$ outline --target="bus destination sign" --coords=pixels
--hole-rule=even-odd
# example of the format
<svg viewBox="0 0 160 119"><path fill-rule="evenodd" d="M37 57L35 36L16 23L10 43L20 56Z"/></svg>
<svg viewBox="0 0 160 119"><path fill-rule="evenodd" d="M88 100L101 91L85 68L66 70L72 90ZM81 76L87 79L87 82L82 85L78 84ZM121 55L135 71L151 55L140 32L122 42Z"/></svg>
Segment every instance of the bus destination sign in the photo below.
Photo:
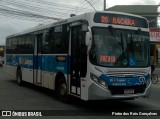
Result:
<svg viewBox="0 0 160 119"><path fill-rule="evenodd" d="M130 26L137 27L148 28L148 24L146 19L136 17L132 16L123 15L117 14L101 13L96 13L94 17L94 22L98 23L111 24L119 25Z"/></svg>

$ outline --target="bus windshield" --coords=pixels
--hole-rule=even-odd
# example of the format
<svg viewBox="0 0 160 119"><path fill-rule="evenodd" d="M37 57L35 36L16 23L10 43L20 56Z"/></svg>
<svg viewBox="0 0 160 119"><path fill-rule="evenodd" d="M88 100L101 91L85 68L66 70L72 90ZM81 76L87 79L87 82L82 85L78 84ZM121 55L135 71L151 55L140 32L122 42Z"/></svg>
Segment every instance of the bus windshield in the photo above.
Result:
<svg viewBox="0 0 160 119"><path fill-rule="evenodd" d="M96 27L92 28L93 38L92 47L90 51L90 61L95 65L105 66L116 67L145 67L149 66L149 34L150 33L139 30L129 30L119 29L101 28Z"/></svg>

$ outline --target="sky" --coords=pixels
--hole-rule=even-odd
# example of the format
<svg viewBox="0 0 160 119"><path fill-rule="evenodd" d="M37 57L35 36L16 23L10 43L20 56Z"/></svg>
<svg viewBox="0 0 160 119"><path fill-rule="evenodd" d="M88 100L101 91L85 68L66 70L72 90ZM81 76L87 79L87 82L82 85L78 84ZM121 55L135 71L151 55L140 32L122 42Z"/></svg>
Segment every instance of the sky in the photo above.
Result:
<svg viewBox="0 0 160 119"><path fill-rule="evenodd" d="M38 1L36 6L43 7L46 12L47 16L51 16L54 17L54 15L52 15L52 13L58 16L55 17L62 18L64 18L62 19L69 17L69 14L73 13L75 14L79 14L85 12L85 9L93 10L93 9L88 3L83 0L43 0L39 0L40 1L46 1L50 2L50 6L43 6L42 4L38 4ZM28 20L27 18L19 19L17 18L19 17L10 17L10 15L4 16L4 14L1 14L2 9L1 11L0 9L0 45L4 45L5 43L6 36L14 34L36 26L43 23L43 24L45 23L52 22L47 20L46 21L42 20L33 20L35 19ZM160 1L158 0L106 0L106 8L113 7L111 6L118 5L156 5L160 4ZM104 0L87 0L91 3L92 3L96 10L101 11L103 10L103 4ZM3 6L3 5L7 5L7 7L18 8L8 3L10 2L11 0L7 0L9 2L7 3L4 2L2 2L6 0L4 0L0 1L0 8L4 7ZM66 11L64 8L63 11L60 7L55 8L51 8L55 6L54 5L52 6L51 2L57 3L60 5L64 4L66 7ZM22 5L25 5L23 2L27 2L36 5L36 1L38 0L14 0L13 1L21 2L23 3ZM47 9L51 9L52 10L57 9L54 11L49 12ZM28 5L25 7L23 6L23 10L24 9L30 6ZM83 11L79 12L81 7ZM73 6L72 9L71 7L70 9L69 6ZM35 1L35 3L33 2L31 1ZM20 6L22 10L22 6ZM21 5L20 3L18 3L19 6L19 4ZM30 7L28 10L28 12L30 8L31 9ZM76 8L74 9L73 7L74 7ZM36 13L36 8L35 11ZM160 20L159 23L160 25ZM70 5L68 6L66 5ZM42 11L41 13L43 13Z"/></svg>

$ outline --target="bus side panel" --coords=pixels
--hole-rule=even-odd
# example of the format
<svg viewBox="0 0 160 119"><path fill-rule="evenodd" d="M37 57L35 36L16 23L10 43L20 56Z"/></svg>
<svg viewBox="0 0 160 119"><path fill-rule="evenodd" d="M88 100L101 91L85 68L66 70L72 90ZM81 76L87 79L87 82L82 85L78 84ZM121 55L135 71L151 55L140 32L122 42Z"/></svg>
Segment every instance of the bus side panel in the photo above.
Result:
<svg viewBox="0 0 160 119"><path fill-rule="evenodd" d="M15 59L13 55L6 55L6 62L5 71L11 75L15 78L16 78L16 75L17 67L14 62L15 62Z"/></svg>
<svg viewBox="0 0 160 119"><path fill-rule="evenodd" d="M18 58L15 58L19 60L15 60L17 61L17 65L21 67L22 75L22 80L28 82L33 83L33 55L32 54L30 55L19 55Z"/></svg>
<svg viewBox="0 0 160 119"><path fill-rule="evenodd" d="M54 89L54 74L55 76L54 71L54 69L53 71L54 67L53 60L54 59L53 55L42 55L42 86L50 89Z"/></svg>
<svg viewBox="0 0 160 119"><path fill-rule="evenodd" d="M52 89L54 90L55 86L54 88L54 78L55 80L54 76L55 78L55 73L53 72L43 71L42 74L42 80L43 78L42 82L42 86L47 88Z"/></svg>
<svg viewBox="0 0 160 119"><path fill-rule="evenodd" d="M22 80L30 83L33 83L33 69L24 68L20 69L22 70Z"/></svg>
<svg viewBox="0 0 160 119"><path fill-rule="evenodd" d="M62 72L64 75L67 74L67 56L65 55L42 55L42 71L43 69L42 76L42 86L47 88L52 89L54 90L55 88L55 79L56 75L58 72ZM65 58L65 60L64 61L60 61L60 58Z"/></svg>

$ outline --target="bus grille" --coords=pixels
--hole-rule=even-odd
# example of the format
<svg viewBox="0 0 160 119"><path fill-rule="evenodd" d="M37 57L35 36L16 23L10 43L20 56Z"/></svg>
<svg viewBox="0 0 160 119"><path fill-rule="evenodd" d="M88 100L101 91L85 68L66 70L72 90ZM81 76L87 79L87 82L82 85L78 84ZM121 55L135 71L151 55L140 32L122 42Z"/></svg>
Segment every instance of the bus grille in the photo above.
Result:
<svg viewBox="0 0 160 119"><path fill-rule="evenodd" d="M140 70L137 69L136 71L134 70L129 69L131 70L128 69L123 69L123 71L121 70L117 70L109 69L106 73L106 75L109 75L107 76L114 77L112 76L117 77L138 77L139 76L140 77L148 74L148 71L146 70L142 71L142 69Z"/></svg>
<svg viewBox="0 0 160 119"><path fill-rule="evenodd" d="M108 86L109 90L110 90L112 95L120 94L124 94L124 90L129 89L134 89L134 94L140 93L144 93L146 86L147 85L137 85L135 86Z"/></svg>

